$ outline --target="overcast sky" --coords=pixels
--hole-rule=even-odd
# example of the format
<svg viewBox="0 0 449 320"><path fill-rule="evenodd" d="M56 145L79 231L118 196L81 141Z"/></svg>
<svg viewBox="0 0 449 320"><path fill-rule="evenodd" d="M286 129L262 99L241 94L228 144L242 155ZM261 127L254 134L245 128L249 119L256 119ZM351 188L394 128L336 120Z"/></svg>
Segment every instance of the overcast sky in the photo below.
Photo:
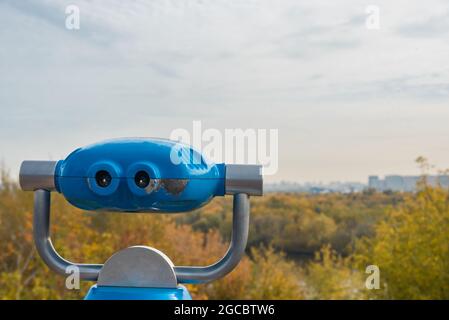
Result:
<svg viewBox="0 0 449 320"><path fill-rule="evenodd" d="M414 159L423 154L441 168L449 168L449 2L444 0L412 1L408 0L382 1L216 0L176 1L0 0L0 157L15 176L23 159L61 159L77 147L108 138L127 136L155 136L168 137L174 128L192 129L192 120L201 120L204 128L230 128L279 129L279 172L268 180L321 181L345 180L365 181L370 174L416 174ZM65 27L65 7L70 4L78 5L81 11L81 29L73 32ZM367 5L377 5L380 10L380 30L366 28Z"/></svg>

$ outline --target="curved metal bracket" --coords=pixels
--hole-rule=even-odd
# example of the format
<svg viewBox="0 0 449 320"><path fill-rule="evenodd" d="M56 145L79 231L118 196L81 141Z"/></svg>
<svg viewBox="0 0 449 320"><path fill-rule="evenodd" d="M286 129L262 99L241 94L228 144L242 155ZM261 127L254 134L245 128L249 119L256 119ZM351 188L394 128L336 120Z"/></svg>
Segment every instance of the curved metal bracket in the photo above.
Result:
<svg viewBox="0 0 449 320"><path fill-rule="evenodd" d="M80 274L80 278L84 280L89 280L96 281L103 264L76 264L62 258L56 251L52 243L50 236L50 191L40 189L35 191L34 196L33 234L36 247L39 254L44 261L53 271L62 275L67 275L66 271L68 267L75 267L79 268Z"/></svg>
<svg viewBox="0 0 449 320"><path fill-rule="evenodd" d="M249 198L247 194L238 193L234 195L233 204L233 221L232 236L230 246L224 257L219 261L212 265L203 267L185 266L174 267L178 283L202 283L211 281L224 276L233 270L242 258L244 254L248 236L249 222ZM35 191L34 198L33 234L36 247L39 254L48 267L58 274L65 275L68 267L75 267L79 268L81 280L97 281L99 273L103 266L102 264L76 264L62 258L56 251L52 243L50 236L50 191L39 189Z"/></svg>
<svg viewBox="0 0 449 320"><path fill-rule="evenodd" d="M244 254L248 238L249 222L249 211L250 213L249 198L247 194L235 194L233 201L233 221L231 241L228 251L222 259L214 264L204 267L189 267L183 266L175 267L175 271L178 281L182 283L205 283L223 277L234 269L240 261Z"/></svg>

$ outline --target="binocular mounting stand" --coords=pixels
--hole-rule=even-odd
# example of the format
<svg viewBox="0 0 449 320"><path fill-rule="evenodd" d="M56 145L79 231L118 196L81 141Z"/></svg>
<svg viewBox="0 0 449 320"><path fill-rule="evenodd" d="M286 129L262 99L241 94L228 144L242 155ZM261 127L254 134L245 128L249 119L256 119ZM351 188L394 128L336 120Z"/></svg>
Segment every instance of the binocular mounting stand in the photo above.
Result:
<svg viewBox="0 0 449 320"><path fill-rule="evenodd" d="M182 284L206 283L225 276L235 268L244 254L248 236L249 220L249 196L244 193L237 193L233 195L233 217L231 242L228 250L222 259L212 265L200 267L192 266L175 266L165 254L154 248L142 246L135 246L127 248L116 253L103 264L83 264L73 263L61 257L56 251L52 243L50 235L50 213L51 191L39 189L34 192L33 236L38 253L50 269L62 275L67 275L69 268L77 268L81 280L97 281L97 284L92 287L85 299L191 299L190 295Z"/></svg>

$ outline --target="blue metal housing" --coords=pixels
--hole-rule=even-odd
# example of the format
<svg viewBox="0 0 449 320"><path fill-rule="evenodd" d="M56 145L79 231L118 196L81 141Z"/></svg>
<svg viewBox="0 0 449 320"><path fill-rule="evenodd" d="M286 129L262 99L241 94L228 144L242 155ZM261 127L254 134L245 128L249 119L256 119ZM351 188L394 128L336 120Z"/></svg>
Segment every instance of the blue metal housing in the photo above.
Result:
<svg viewBox="0 0 449 320"><path fill-rule="evenodd" d="M55 187L72 205L85 210L94 210L132 212L184 212L198 208L206 204L215 196L223 196L225 192L225 165L209 163L201 154L189 146L173 141L160 139L135 138L111 140L99 143L75 150L65 159L57 163L55 175ZM136 185L135 179L136 173L145 171L151 179L147 187L141 188ZM97 183L96 174L101 171L106 171L110 176L110 182L105 188Z"/></svg>
<svg viewBox="0 0 449 320"><path fill-rule="evenodd" d="M147 288L125 287L110 287L93 285L90 289L85 298L85 300L192 300L191 296L188 291L184 286L180 285L176 288Z"/></svg>

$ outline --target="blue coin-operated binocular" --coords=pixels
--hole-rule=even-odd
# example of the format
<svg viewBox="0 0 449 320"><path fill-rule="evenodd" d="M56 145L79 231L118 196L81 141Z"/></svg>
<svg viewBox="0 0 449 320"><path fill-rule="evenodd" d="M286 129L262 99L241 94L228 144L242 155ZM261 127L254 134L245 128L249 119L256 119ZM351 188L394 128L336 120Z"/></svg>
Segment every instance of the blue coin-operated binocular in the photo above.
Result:
<svg viewBox="0 0 449 320"><path fill-rule="evenodd" d="M20 185L24 191L35 191L34 206L33 231L36 248L44 262L55 272L67 276L67 270L79 269L81 280L98 281L91 289L85 299L190 299L190 295L181 283L204 283L223 277L235 268L243 256L248 236L249 218L249 195L262 195L262 182L261 167L256 165L230 165L210 163L199 153L189 146L174 141L159 139L119 139L96 144L75 150L63 161L23 161L20 171ZM103 264L75 264L64 259L55 251L50 238L50 194L53 190L59 192L73 205L84 210L103 211L162 213L187 212L201 207L209 202L215 196L233 195L233 227L230 247L224 257L213 265L203 267L185 266L175 266L165 254L153 248L141 246L135 246L119 251Z"/></svg>

